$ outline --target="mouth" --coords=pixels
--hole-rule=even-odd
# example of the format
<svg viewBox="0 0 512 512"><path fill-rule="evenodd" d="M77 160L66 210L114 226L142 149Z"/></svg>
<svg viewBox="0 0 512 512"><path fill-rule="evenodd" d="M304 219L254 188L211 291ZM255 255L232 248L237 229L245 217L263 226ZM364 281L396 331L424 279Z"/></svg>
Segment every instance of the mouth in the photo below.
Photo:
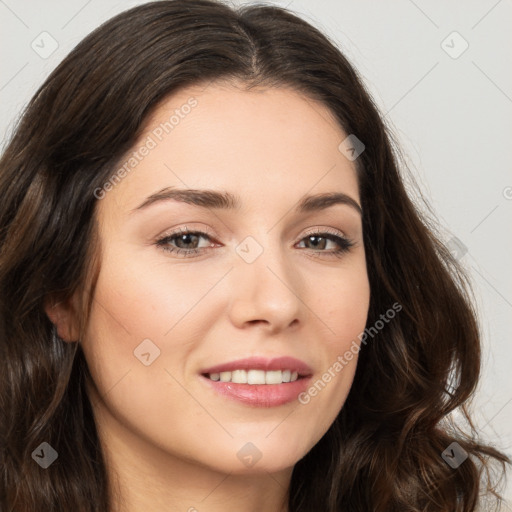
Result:
<svg viewBox="0 0 512 512"><path fill-rule="evenodd" d="M295 401L298 397L309 386L314 371L304 362L291 357L282 357L271 359L260 357L252 357L214 366L200 372L201 379L214 393L230 400L234 400L246 406L259 407L275 407Z"/></svg>

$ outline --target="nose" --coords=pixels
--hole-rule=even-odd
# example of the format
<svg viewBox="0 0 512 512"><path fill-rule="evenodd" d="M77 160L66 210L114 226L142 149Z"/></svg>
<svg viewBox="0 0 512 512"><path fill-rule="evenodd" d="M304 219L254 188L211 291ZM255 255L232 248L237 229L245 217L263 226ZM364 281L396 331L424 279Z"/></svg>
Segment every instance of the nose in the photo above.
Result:
<svg viewBox="0 0 512 512"><path fill-rule="evenodd" d="M229 309L229 315L232 322L236 327L241 328L254 324L260 324L270 333L278 332L289 327L296 327L302 320L305 308L303 283L299 274L293 269L290 261L286 259L285 250L275 244L271 247L268 243L258 257L250 263L239 255L235 255L235 268L230 274L232 292Z"/></svg>

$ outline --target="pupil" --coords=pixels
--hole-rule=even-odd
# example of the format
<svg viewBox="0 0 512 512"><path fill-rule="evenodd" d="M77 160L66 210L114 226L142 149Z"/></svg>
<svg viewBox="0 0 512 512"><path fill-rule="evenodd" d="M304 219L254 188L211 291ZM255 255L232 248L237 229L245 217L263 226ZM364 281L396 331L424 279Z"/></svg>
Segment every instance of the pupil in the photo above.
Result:
<svg viewBox="0 0 512 512"><path fill-rule="evenodd" d="M319 240L323 240L325 244L325 241L323 237L314 236L310 236L309 238L310 242L312 242L315 247L318 247L319 243L321 244L322 243L317 241ZM316 238L317 242L315 243L314 241ZM323 248L323 245L322 246Z"/></svg>
<svg viewBox="0 0 512 512"><path fill-rule="evenodd" d="M186 234L182 235L181 236L177 241L184 242L186 246L187 245L191 243L191 240L188 238L196 235L190 234Z"/></svg>

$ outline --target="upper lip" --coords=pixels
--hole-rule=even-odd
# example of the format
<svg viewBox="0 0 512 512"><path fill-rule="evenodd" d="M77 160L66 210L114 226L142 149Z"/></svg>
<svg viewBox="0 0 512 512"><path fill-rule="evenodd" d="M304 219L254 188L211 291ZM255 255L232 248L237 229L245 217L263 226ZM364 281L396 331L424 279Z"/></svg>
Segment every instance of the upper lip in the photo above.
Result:
<svg viewBox="0 0 512 512"><path fill-rule="evenodd" d="M314 371L304 362L295 358L286 356L271 359L263 357L253 357L241 359L219 364L201 371L202 374L208 374L224 372L228 371L257 369L266 371L279 370L288 370L295 371L302 377L311 375Z"/></svg>

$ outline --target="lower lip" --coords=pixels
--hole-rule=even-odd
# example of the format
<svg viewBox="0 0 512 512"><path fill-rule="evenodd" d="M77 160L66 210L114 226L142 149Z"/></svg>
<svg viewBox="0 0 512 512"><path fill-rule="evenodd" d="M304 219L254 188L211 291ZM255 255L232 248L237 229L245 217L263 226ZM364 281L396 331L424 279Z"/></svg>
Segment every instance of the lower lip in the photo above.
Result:
<svg viewBox="0 0 512 512"><path fill-rule="evenodd" d="M293 382L278 384L267 384L261 385L239 384L228 382L214 381L205 376L201 375L201 379L207 382L211 388L220 394L227 397L251 406L260 407L276 407L297 400L299 394L305 391L309 384L311 377L306 377L300 378Z"/></svg>

